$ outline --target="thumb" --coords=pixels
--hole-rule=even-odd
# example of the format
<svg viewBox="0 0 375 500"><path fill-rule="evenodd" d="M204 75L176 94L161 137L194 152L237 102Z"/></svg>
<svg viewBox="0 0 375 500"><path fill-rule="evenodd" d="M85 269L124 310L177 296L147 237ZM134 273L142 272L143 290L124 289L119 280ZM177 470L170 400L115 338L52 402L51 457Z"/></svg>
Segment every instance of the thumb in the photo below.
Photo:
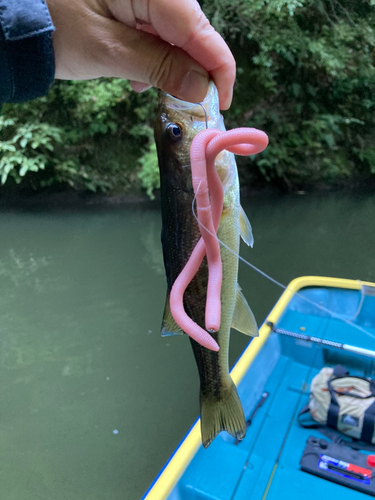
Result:
<svg viewBox="0 0 375 500"><path fill-rule="evenodd" d="M133 89L137 91L145 90L150 86L154 86L183 100L194 102L202 101L207 93L209 77L205 69L201 66L191 57L181 49L152 34L131 28L112 20L108 22L113 23L109 32L110 38L106 43L108 52L104 58L106 69L106 76L113 76L131 80Z"/></svg>

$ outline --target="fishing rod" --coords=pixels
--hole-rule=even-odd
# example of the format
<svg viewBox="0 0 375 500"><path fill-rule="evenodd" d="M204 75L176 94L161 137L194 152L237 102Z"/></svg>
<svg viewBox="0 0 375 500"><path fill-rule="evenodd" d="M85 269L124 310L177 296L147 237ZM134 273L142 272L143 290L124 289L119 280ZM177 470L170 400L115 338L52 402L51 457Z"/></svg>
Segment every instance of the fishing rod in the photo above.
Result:
<svg viewBox="0 0 375 500"><path fill-rule="evenodd" d="M246 430L252 423L252 421L256 414L258 410L262 407L269 395L270 394L266 391L264 392L263 392L261 397L250 416L246 421ZM235 444L238 445L241 441L238 439L236 439Z"/></svg>
<svg viewBox="0 0 375 500"><path fill-rule="evenodd" d="M312 336L300 333L293 332L282 328L275 327L273 322L267 321L266 324L270 327L272 332L282 335L314 343L321 345L330 347L342 350L375 358L375 351L351 345Z"/></svg>

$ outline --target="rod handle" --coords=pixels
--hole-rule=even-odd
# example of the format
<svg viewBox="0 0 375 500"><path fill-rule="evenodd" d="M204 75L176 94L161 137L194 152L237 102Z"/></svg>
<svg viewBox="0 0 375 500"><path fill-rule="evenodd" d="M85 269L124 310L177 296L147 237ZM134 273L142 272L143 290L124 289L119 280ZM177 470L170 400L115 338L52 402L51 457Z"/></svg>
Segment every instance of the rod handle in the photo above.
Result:
<svg viewBox="0 0 375 500"><path fill-rule="evenodd" d="M375 351L367 349L354 346L345 344L343 344L343 349L349 351L367 356L375 358Z"/></svg>

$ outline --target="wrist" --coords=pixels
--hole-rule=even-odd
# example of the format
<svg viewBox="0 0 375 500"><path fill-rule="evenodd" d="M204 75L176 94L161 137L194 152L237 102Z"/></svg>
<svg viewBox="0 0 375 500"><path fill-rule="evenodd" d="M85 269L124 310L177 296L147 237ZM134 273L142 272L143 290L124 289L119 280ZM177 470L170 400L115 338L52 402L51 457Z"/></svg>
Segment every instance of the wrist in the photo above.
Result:
<svg viewBox="0 0 375 500"><path fill-rule="evenodd" d="M6 0L0 0L0 72L1 76L0 83L0 102L17 102L32 99L46 93L54 77L54 56L52 40L52 32L54 28L46 3L42 0L17 0L17 2L10 2Z"/></svg>

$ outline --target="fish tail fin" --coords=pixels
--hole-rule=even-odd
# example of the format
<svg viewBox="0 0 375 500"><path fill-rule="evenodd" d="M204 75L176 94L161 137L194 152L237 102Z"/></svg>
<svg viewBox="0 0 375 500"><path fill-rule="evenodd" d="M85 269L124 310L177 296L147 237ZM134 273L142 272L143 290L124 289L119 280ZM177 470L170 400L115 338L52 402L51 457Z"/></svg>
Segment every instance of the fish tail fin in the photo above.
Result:
<svg viewBox="0 0 375 500"><path fill-rule="evenodd" d="M220 397L216 397L211 394L200 394L202 444L206 449L221 431L226 431L235 438L239 440L244 439L246 432L246 426L243 409L235 385L230 378L229 383L227 388L221 392Z"/></svg>

